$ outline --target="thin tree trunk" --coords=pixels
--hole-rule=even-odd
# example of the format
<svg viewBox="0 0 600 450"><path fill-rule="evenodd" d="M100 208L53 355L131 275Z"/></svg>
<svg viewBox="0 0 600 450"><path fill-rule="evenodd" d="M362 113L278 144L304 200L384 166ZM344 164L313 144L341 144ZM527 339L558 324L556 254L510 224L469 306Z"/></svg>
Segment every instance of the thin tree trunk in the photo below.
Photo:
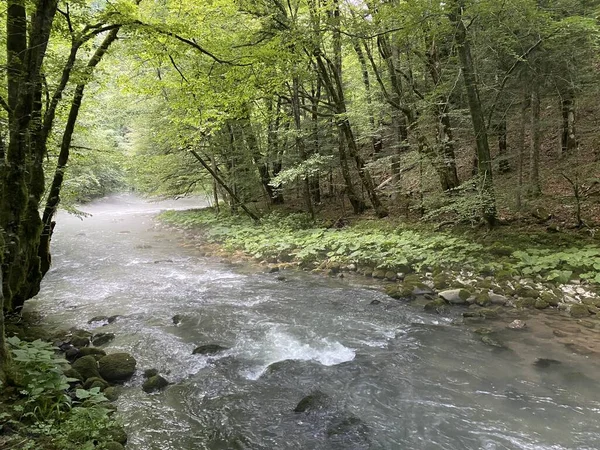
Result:
<svg viewBox="0 0 600 450"><path fill-rule="evenodd" d="M507 129L507 124L506 117L503 117L497 125L498 145L499 173L505 173L510 171L510 165L508 159Z"/></svg>
<svg viewBox="0 0 600 450"><path fill-rule="evenodd" d="M575 107L574 94L572 90L568 90L561 102L562 116L562 126L561 149L561 156L565 156L578 148L578 142L575 129Z"/></svg>
<svg viewBox="0 0 600 450"><path fill-rule="evenodd" d="M483 208L482 215L490 227L496 223L496 205L492 173L491 159L486 125L478 89L477 77L471 53L470 44L467 33L467 29L463 21L463 0L457 0L450 17L456 28L455 38L463 73L463 78L468 100L471 117L476 140L478 164L478 175L480 179L480 189L483 200Z"/></svg>
<svg viewBox="0 0 600 450"><path fill-rule="evenodd" d="M530 154L530 167L529 194L533 197L537 197L541 195L541 185L539 173L539 166L541 146L541 127L540 120L541 110L540 91L538 83L534 80L531 101L531 132L532 136Z"/></svg>
<svg viewBox="0 0 600 450"><path fill-rule="evenodd" d="M527 119L527 111L529 100L528 96L525 90L523 90L520 114L520 120L518 138L519 153L518 156L518 185L516 201L518 211L520 211L522 207L523 181L523 170L525 154L526 139L525 130L525 126Z"/></svg>
<svg viewBox="0 0 600 450"><path fill-rule="evenodd" d="M458 178L454 146L453 131L451 125L449 113L449 101L447 97L439 94L435 100L434 112L437 122L438 157L434 160L434 165L437 165L437 169L444 192L458 187L460 183ZM436 89L441 81L441 70L438 49L435 41L432 39L428 45L429 49L427 53L427 65L433 83Z"/></svg>
<svg viewBox="0 0 600 450"><path fill-rule="evenodd" d="M302 134L299 89L299 80L297 76L294 76L292 83L292 105L294 122L296 129L296 147L299 157L302 162L306 161L307 155L305 144ZM309 178L307 174L301 179L302 189L302 194L307 210L313 219L314 217L314 210L310 190Z"/></svg>
<svg viewBox="0 0 600 450"><path fill-rule="evenodd" d="M383 146L383 141L381 136L378 131L375 120L372 102L372 98L370 78L365 57L359 42L357 39L353 39L352 42L353 46L361 67L362 77L365 90L365 96L367 104L367 112L369 123L371 127L371 140L373 148L373 153L376 155L382 152Z"/></svg>
<svg viewBox="0 0 600 450"><path fill-rule="evenodd" d="M317 78L316 87L311 99L311 117L312 125L313 143L312 154L318 155L320 152L319 123L318 108L321 96L321 82L319 78ZM309 178L310 189L314 204L321 204L320 174L318 172L317 174Z"/></svg>

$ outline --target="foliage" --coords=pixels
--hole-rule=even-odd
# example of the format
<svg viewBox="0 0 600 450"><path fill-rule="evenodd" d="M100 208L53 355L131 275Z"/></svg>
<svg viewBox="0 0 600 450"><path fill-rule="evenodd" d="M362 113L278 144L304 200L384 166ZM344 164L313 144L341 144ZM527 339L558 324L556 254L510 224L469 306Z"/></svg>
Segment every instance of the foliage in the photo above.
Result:
<svg viewBox="0 0 600 450"><path fill-rule="evenodd" d="M8 411L0 415L0 427L6 426L20 431L18 438L22 449L39 448L39 440L30 438L36 436L48 439L47 448L69 450L94 449L94 441L105 439L107 431L118 425L111 416L112 410L106 407L107 398L100 392L100 387L87 390L78 388L73 392L70 384L79 380L66 378L63 371L68 362L57 356L54 348L50 343L39 340L31 342L23 341L16 337L7 338L13 356L15 379L21 397L8 406Z"/></svg>
<svg viewBox="0 0 600 450"><path fill-rule="evenodd" d="M290 257L304 265L327 261L348 264L352 263L365 267L399 270L413 269L417 271L440 268L458 270L467 269L475 272L506 271L527 276L539 276L549 281L563 283L574 277L593 283L600 283L600 247L569 247L559 251L552 248L533 248L521 249L504 245L498 253L493 246L485 246L454 234L411 229L403 226L393 226L379 221L363 221L343 229L327 228L310 220L307 215L299 214L284 215L278 211L268 215L257 225L240 216L215 215L211 209L185 211L168 211L161 214L160 218L163 222L190 229L202 230L209 241L221 243L227 250L242 250L257 259L267 259Z"/></svg>

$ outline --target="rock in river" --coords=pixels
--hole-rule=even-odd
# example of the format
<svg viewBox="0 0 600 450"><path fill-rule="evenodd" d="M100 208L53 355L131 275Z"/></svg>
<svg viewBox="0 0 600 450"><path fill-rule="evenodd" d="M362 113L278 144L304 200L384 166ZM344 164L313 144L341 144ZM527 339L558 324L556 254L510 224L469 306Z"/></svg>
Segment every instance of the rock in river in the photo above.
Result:
<svg viewBox="0 0 600 450"><path fill-rule="evenodd" d="M449 290L446 290L439 293L439 296L449 303L454 304L464 304L470 296L469 291L462 289L453 289Z"/></svg>
<svg viewBox="0 0 600 450"><path fill-rule="evenodd" d="M324 409L330 406L331 402L330 397L326 394L320 391L315 391L303 398L297 405L293 411L299 413L308 412L312 412Z"/></svg>
<svg viewBox="0 0 600 450"><path fill-rule="evenodd" d="M143 384L142 388L146 393L150 393L155 392L164 388L168 386L169 382L166 379L159 375L154 375L146 380Z"/></svg>
<svg viewBox="0 0 600 450"><path fill-rule="evenodd" d="M228 350L229 348L216 344L207 344L199 346L195 350L194 348L193 354L208 355L214 355L221 352Z"/></svg>
<svg viewBox="0 0 600 450"><path fill-rule="evenodd" d="M85 379L96 377L100 376L98 368L98 363L92 354L78 359L72 364L72 368L75 370Z"/></svg>
<svg viewBox="0 0 600 450"><path fill-rule="evenodd" d="M99 365L99 373L104 379L110 382L114 382L125 381L131 377L135 373L136 365L136 360L129 353L114 353L101 358L98 363Z"/></svg>

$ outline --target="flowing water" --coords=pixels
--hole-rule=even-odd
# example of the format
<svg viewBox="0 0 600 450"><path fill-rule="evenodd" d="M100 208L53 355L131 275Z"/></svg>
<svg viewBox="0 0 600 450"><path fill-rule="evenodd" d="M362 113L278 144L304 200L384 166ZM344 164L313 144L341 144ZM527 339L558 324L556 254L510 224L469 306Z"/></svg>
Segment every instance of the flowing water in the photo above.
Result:
<svg viewBox="0 0 600 450"><path fill-rule="evenodd" d="M202 257L194 249L181 246L182 236L156 227L152 217L161 209L201 206L201 201L150 203L126 195L101 200L83 208L94 216L82 220L65 214L59 216L54 241L53 266L38 297L29 302L28 308L41 312L48 324L92 329L87 320L98 315L121 315L117 321L100 329L118 335L106 348L107 352L128 351L138 360L138 373L124 388L117 405L129 436L128 450L254 449L600 449L600 411L599 366L593 357L573 354L542 334L509 330L500 335L508 348L489 347L467 327L460 324L458 308L447 316L430 315L351 282L288 271L284 278ZM173 384L161 392L149 395L141 390L143 368L157 368ZM330 405L317 413L294 413L297 402L316 389L330 396ZM196 346L213 342L230 348L222 354L210 357L191 354ZM544 368L534 364L539 357L562 361ZM183 320L177 326L172 317L178 314Z"/></svg>

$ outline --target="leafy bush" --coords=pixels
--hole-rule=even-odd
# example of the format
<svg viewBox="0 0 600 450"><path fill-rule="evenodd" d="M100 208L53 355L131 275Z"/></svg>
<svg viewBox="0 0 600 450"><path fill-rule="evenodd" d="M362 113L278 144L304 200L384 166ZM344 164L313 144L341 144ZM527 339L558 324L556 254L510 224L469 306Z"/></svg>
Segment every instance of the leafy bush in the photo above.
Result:
<svg viewBox="0 0 600 450"><path fill-rule="evenodd" d="M64 375L63 368L69 363L56 355L55 349L51 344L38 340L31 342L22 341L16 337L6 339L13 355L15 379L21 397L8 407L6 412L0 415L0 428L5 425L20 432L15 438L19 443L20 449L48 448L66 450L77 450L94 449L94 441L101 441L108 431L118 426L111 416L113 410L106 407L107 398L96 388L89 390L80 389L70 392L70 383L79 380L68 378ZM40 438L46 438L41 445Z"/></svg>

